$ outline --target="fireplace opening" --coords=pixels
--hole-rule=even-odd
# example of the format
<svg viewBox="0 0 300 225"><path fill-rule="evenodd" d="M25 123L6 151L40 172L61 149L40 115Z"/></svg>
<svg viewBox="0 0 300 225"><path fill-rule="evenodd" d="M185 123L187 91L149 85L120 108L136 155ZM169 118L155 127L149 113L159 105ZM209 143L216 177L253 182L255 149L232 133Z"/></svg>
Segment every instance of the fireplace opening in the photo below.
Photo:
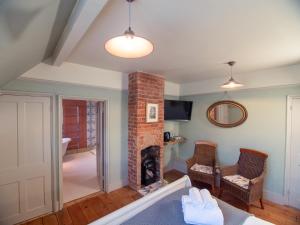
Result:
<svg viewBox="0 0 300 225"><path fill-rule="evenodd" d="M160 180L160 174L159 155L160 147L158 146L151 146L141 150L141 185L146 186L156 182L156 181Z"/></svg>

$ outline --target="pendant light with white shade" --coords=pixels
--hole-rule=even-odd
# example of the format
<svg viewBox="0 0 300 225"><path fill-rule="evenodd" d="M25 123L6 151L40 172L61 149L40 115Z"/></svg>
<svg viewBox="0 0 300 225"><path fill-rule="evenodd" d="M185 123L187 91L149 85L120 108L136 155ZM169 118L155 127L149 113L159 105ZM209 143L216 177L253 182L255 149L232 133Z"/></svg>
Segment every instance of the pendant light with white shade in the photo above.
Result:
<svg viewBox="0 0 300 225"><path fill-rule="evenodd" d="M143 57L148 55L152 52L154 48L152 43L146 39L141 37L136 36L131 27L131 3L135 0L125 0L128 2L129 10L129 26L127 30L125 31L123 35L115 37L109 40L105 43L105 49L111 54L118 57L127 58L138 58Z"/></svg>
<svg viewBox="0 0 300 225"><path fill-rule="evenodd" d="M231 70L230 79L221 86L223 88L229 89L234 88L236 88L244 86L242 83L236 81L233 77L232 72L232 70L233 66L237 63L234 61L230 61L225 64L228 64L230 66Z"/></svg>

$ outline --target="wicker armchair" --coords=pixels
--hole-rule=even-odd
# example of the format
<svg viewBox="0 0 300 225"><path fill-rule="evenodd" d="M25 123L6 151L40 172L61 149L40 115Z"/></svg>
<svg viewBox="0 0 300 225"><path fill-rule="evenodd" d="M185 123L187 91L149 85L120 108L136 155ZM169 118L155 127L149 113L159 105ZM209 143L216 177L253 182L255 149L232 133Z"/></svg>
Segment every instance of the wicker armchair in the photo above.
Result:
<svg viewBox="0 0 300 225"><path fill-rule="evenodd" d="M264 209L262 200L263 196L263 186L265 170L266 160L268 156L267 154L254 150L246 149L240 149L240 154L238 162L234 165L221 168L221 190L219 195L219 199L220 198L224 190L247 204L247 209L249 212L249 206L255 201L259 200L262 209ZM248 178L241 182L245 182L243 187L241 183L227 179L233 176L231 175L238 175L243 177L241 178Z"/></svg>
<svg viewBox="0 0 300 225"><path fill-rule="evenodd" d="M195 144L194 154L191 158L186 161L187 167L188 175L192 181L199 181L205 183L210 184L214 193L215 189L215 178L216 174L215 161L216 149L217 145L214 143L207 141L196 141ZM212 171L211 173L196 171L190 168L197 163L197 164L201 165L211 167Z"/></svg>

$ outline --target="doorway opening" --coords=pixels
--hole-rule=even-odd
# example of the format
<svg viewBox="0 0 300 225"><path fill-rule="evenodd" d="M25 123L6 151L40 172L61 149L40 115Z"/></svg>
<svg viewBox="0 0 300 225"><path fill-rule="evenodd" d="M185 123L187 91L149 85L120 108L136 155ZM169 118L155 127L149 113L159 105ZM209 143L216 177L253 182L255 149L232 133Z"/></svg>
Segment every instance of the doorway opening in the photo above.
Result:
<svg viewBox="0 0 300 225"><path fill-rule="evenodd" d="M62 110L62 144L61 148L62 156L62 188L61 192L63 197L62 203L66 203L86 196L104 190L104 161L105 127L105 102L103 101L63 98L61 102Z"/></svg>

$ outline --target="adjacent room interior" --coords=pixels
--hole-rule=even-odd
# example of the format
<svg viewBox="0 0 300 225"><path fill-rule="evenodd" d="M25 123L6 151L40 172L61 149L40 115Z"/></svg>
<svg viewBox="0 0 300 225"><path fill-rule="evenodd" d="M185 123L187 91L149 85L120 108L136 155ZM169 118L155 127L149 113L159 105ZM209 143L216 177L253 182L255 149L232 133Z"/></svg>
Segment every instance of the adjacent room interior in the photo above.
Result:
<svg viewBox="0 0 300 225"><path fill-rule="evenodd" d="M179 225L197 224L218 225L300 225L300 219L300 27L300 3L296 0L225 0L191 0L187 1L173 0L26 0L1 0L0 6L0 224L45 225L106 225L110 224L137 225L145 224L152 225L166 224Z"/></svg>
<svg viewBox="0 0 300 225"><path fill-rule="evenodd" d="M67 99L63 99L62 103L63 113L62 144L63 166L63 201L66 203L86 196L98 192L102 190L101 180L103 172L99 164L101 157L96 154L101 150L96 147L100 145L98 138L100 126L98 125L99 121L99 113L101 105L100 102L83 100Z"/></svg>

